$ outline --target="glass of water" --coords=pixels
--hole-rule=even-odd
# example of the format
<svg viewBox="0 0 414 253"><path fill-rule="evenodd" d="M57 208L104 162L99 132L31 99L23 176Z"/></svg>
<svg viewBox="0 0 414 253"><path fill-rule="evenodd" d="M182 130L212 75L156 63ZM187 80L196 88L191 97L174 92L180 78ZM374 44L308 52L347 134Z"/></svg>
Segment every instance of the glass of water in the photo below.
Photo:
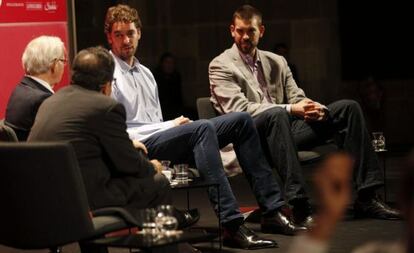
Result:
<svg viewBox="0 0 414 253"><path fill-rule="evenodd" d="M384 138L383 132L373 132L373 137L372 144L374 148L375 152L379 152L386 151L385 146L385 136Z"/></svg>
<svg viewBox="0 0 414 253"><path fill-rule="evenodd" d="M171 168L170 170L169 166L171 162L168 160L161 160L160 163L161 163L163 168L162 172L171 183L173 175Z"/></svg>
<svg viewBox="0 0 414 253"><path fill-rule="evenodd" d="M176 217L174 215L174 207L171 205L159 205L157 209L157 213L155 218L155 222L157 227L161 233L164 233L165 235L174 234L178 226L178 222Z"/></svg>
<svg viewBox="0 0 414 253"><path fill-rule="evenodd" d="M188 184L188 164L176 164L175 166L174 164L175 180L178 184Z"/></svg>
<svg viewBox="0 0 414 253"><path fill-rule="evenodd" d="M154 235L158 233L158 230L157 225L155 221L156 215L157 214L156 209L152 208L149 208L142 210L143 220L142 227L142 231L139 232L146 235Z"/></svg>

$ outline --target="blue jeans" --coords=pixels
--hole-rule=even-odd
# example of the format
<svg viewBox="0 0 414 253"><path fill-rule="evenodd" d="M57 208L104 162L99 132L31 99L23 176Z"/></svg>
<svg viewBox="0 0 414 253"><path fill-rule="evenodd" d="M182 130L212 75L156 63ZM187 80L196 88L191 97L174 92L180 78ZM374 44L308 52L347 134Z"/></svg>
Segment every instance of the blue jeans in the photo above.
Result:
<svg viewBox="0 0 414 253"><path fill-rule="evenodd" d="M219 149L232 142L239 161L239 162L250 185L261 209L264 214L268 214L273 212L278 208L285 204L282 195L281 190L262 151L258 134L251 118L247 113L231 113L208 120L200 120L180 126L169 129L155 134L143 141L147 148L149 157L164 160L169 160L173 163L181 163L185 162L195 164L200 173L207 181L212 182L219 183L221 196L218 200L216 189L211 186L208 191L210 200L216 212L218 201L220 201L221 207L220 217L223 223L243 217L240 210L227 178L224 171L219 151Z"/></svg>

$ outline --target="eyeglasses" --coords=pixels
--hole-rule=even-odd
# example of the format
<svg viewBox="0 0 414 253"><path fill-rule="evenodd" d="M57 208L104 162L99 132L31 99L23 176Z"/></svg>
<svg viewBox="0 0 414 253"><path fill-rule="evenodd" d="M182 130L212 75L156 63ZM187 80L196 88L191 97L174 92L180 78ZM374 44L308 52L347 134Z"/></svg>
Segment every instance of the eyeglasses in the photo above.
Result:
<svg viewBox="0 0 414 253"><path fill-rule="evenodd" d="M63 58L56 58L52 61L59 61L63 63L65 65L67 63L67 59Z"/></svg>

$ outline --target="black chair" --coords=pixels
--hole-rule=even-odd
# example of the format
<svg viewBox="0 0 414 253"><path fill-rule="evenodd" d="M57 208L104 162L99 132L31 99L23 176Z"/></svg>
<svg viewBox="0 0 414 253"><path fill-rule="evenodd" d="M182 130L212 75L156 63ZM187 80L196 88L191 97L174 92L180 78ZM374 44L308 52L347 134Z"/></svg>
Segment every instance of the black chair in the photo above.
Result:
<svg viewBox="0 0 414 253"><path fill-rule="evenodd" d="M4 121L4 119L0 120L0 141L17 142L18 140L17 136L13 129L5 124Z"/></svg>
<svg viewBox="0 0 414 253"><path fill-rule="evenodd" d="M48 248L53 252L59 252L61 246L78 241L83 252L82 241L101 237L107 233L135 226L139 223L130 216L121 208L107 208L94 212L90 211L82 178L74 152L71 145L67 143L21 143L0 142L0 199L1 203L0 214L0 244L20 249L41 249ZM106 252L106 247L94 251L96 252ZM87 251L93 251L93 247L87 245ZM99 217L91 217L97 213Z"/></svg>

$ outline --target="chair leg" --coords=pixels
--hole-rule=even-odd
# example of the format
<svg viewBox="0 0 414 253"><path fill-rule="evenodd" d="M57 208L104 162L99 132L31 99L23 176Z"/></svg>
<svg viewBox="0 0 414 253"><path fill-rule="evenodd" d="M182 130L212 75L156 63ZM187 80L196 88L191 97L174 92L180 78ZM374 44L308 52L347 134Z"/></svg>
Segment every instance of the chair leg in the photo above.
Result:
<svg viewBox="0 0 414 253"><path fill-rule="evenodd" d="M88 245L79 242L80 252L83 253L108 253L108 250L106 246L102 246L87 244Z"/></svg>

